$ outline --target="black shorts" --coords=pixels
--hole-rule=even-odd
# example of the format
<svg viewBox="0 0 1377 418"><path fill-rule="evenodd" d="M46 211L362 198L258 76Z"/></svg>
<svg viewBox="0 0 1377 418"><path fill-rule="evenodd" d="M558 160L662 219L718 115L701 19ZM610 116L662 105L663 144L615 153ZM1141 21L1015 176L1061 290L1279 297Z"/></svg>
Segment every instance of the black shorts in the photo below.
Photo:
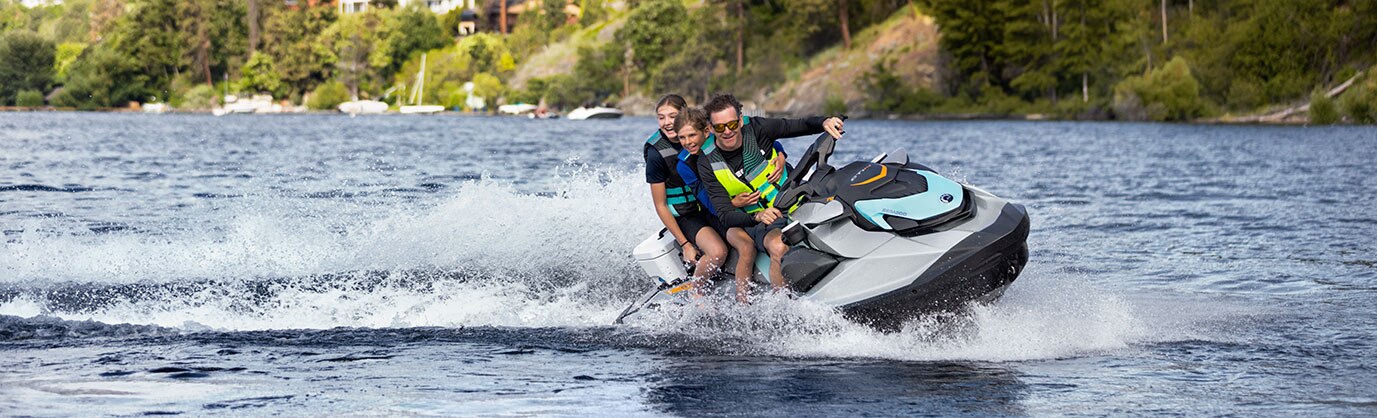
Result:
<svg viewBox="0 0 1377 418"><path fill-rule="evenodd" d="M697 245L696 240L696 236L702 228L711 228L708 218L712 216L703 212L693 214L684 216L676 217L676 221L681 231L689 241Z"/></svg>
<svg viewBox="0 0 1377 418"><path fill-rule="evenodd" d="M789 221L786 217L782 216L769 225L758 223L744 229L753 241L758 254L768 254L767 250L765 246L765 238L771 230L781 230L788 225Z"/></svg>

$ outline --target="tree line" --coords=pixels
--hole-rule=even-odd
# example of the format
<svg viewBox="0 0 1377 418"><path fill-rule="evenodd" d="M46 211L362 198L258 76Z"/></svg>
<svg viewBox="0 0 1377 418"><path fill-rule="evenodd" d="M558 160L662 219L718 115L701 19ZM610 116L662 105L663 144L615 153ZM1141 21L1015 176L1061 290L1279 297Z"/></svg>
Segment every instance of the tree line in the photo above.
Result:
<svg viewBox="0 0 1377 418"><path fill-rule="evenodd" d="M480 18L480 34L458 38L459 10L438 16L418 7L400 8L393 2L377 2L368 12L338 15L334 7L285 7L282 2L259 0L70 0L56 6L26 9L13 0L0 0L0 30L5 40L32 52L18 65L5 65L11 73L39 74L25 82L1 82L0 101L14 104L18 90L48 92L60 86L50 104L82 108L118 107L128 102L168 102L180 107L208 107L220 92L264 92L296 101L309 94L313 107L323 107L353 95L378 98L412 81L420 53L428 53L426 102L462 107L465 83L472 82L474 94L489 98L504 97L510 102L546 100L557 106L616 101L628 94L652 96L659 91L681 91L700 96L719 90L757 90L785 80L790 69L805 62L809 56L848 37L851 30L837 30L836 18L850 16L851 27L860 28L885 19L907 0L736 0L687 6L680 0L632 0L616 11L600 0L579 0L580 18L570 23L561 1L542 1L539 10L526 12L508 33ZM517 65L546 46L583 32L594 32L614 21L619 25L612 39L578 44L577 65L559 75L529 80L519 90L506 85Z"/></svg>
<svg viewBox="0 0 1377 418"><path fill-rule="evenodd" d="M1230 113L1250 113L1309 99L1313 93L1341 83L1365 70L1370 73L1377 59L1377 2L1366 0L924 0L923 4L941 26L943 49L948 58L949 77L941 88L944 94L983 109L1013 109L1125 119L1180 120ZM1355 121L1371 123L1375 76L1368 75L1365 81L1339 98Z"/></svg>
<svg viewBox="0 0 1377 418"><path fill-rule="evenodd" d="M629 0L614 8L600 0L578 0L580 15L570 20L561 1L544 1L506 28L479 18L480 34L459 37L460 9L440 16L423 9L382 2L365 13L338 15L334 7L291 7L269 0L68 0L57 6L26 9L13 0L0 0L0 104L43 103L81 108L117 107L131 101L160 101L187 108L209 107L222 92L268 93L323 109L354 96L395 100L414 80L421 54L429 56L424 102L460 108L468 95L568 107L590 102L616 102L629 96L652 97L671 90L696 99L727 90L747 98L781 84L802 70L812 57L828 49L851 48L852 35L902 14L932 15L941 32L940 82L930 86L907 85L902 75L911 70L881 59L852 88L868 93L868 112L911 114L922 113L1045 114L1064 117L1175 120L1255 112L1317 99L1322 120L1330 107L1335 120L1370 121L1377 93L1377 76L1370 75L1377 56L1377 2L1362 0L732 0L721 1ZM556 43L575 48L573 65L548 76L514 81L515 71L543 49ZM1327 89L1363 72L1370 73L1336 98L1323 94Z"/></svg>

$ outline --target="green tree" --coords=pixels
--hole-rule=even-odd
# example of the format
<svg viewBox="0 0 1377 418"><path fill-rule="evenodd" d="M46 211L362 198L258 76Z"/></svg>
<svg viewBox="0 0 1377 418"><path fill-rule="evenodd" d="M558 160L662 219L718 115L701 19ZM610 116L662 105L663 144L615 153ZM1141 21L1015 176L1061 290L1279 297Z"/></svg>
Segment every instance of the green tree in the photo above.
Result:
<svg viewBox="0 0 1377 418"><path fill-rule="evenodd" d="M1290 0L1286 1L1259 1L1252 4L1252 17L1241 23L1244 27L1241 42L1233 53L1230 65L1234 70L1234 78L1259 85L1263 100L1272 103L1292 100L1301 96L1323 81L1321 68L1329 64L1330 46L1336 42L1325 35L1327 0Z"/></svg>
<svg viewBox="0 0 1377 418"><path fill-rule="evenodd" d="M1114 44L1121 20L1125 19L1128 14L1117 1L1087 0L1062 0L1060 15L1065 16L1065 21L1060 29L1062 35L1054 45L1057 61L1065 77L1076 81L1083 102L1090 102L1091 78L1096 77L1096 82L1107 84L1107 69L1102 63L1113 54ZM1098 77L1106 77L1103 81Z"/></svg>
<svg viewBox="0 0 1377 418"><path fill-rule="evenodd" d="M321 38L336 58L335 72L343 83L349 88L351 96L358 96L362 90L366 92L382 79L381 69L390 66L390 58L382 44L382 40L375 37L379 32L382 23L376 13L356 13L342 16L327 28Z"/></svg>
<svg viewBox="0 0 1377 418"><path fill-rule="evenodd" d="M264 92L276 95L280 94L281 79L270 56L262 52L254 52L241 70L242 77L239 82L239 90L247 92Z"/></svg>
<svg viewBox="0 0 1377 418"><path fill-rule="evenodd" d="M74 62L68 71L66 83L54 101L54 106L75 107L85 109L120 106L127 102L144 100L149 96L150 90L149 85L151 77L143 72L144 67L132 58L104 44L98 44L86 50L79 59Z"/></svg>
<svg viewBox="0 0 1377 418"><path fill-rule="evenodd" d="M177 25L176 0L143 0L129 5L125 14L121 17L104 42L110 46L109 51L132 60L148 82L139 85L148 96L129 99L142 101L161 94L165 100L168 93L164 92L174 78L184 67L182 63L185 47L183 36Z"/></svg>
<svg viewBox="0 0 1377 418"><path fill-rule="evenodd" d="M670 49L675 46L682 45L681 38L687 29L684 24L684 17L688 14L681 1L675 0L647 0L642 2L630 13L624 26L615 33L615 41L609 44L618 46L616 56L620 58L625 54L620 47L629 47L633 52L634 67L637 71L632 83L640 83L655 72L670 54ZM611 50L602 52L611 55Z"/></svg>
<svg viewBox="0 0 1377 418"><path fill-rule="evenodd" d="M387 58L386 64L380 69L384 75L395 73L408 58L421 52L444 47L452 42L452 38L446 35L435 16L419 2L414 2L410 6L385 13L380 36L383 40L382 46Z"/></svg>
<svg viewBox="0 0 1377 418"><path fill-rule="evenodd" d="M1003 2L996 0L929 0L929 7L943 28L941 43L942 50L951 55L951 65L955 71L954 81L967 87L967 92L978 90L980 86L997 82L1003 61L997 53L1005 34L1005 26L1008 19L1007 12Z"/></svg>
<svg viewBox="0 0 1377 418"><path fill-rule="evenodd" d="M272 57L287 94L295 96L306 91L330 78L337 58L327 45L327 41L319 38L336 19L334 7L307 7L296 10L284 9L271 14L265 20L262 50Z"/></svg>
<svg viewBox="0 0 1377 418"><path fill-rule="evenodd" d="M995 52L999 55L1007 58L1008 68L1003 76L1011 77L1008 84L1025 98L1032 99L1043 96L1056 101L1057 74L1054 64L1053 47L1056 40L1050 20L1053 19L1050 4L1044 1L1030 1L1022 5L1016 5L1009 8L1009 21L1005 27L1004 41Z"/></svg>
<svg viewBox="0 0 1377 418"><path fill-rule="evenodd" d="M87 48L87 44L74 42L65 42L57 45L54 63L54 71L55 81L59 83L65 82L67 72L71 65L82 53Z"/></svg>
<svg viewBox="0 0 1377 418"><path fill-rule="evenodd" d="M0 35L0 103L12 103L19 91L27 90L48 91L53 79L56 48L53 43L30 31L14 31Z"/></svg>

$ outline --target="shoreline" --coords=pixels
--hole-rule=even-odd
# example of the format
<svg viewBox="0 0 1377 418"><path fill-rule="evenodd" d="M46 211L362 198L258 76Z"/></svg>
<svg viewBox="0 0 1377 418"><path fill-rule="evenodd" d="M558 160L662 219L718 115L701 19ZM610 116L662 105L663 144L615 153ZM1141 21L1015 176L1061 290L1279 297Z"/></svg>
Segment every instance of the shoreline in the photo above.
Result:
<svg viewBox="0 0 1377 418"><path fill-rule="evenodd" d="M1306 126L1313 125L1307 120L1296 119L1280 120L1261 120L1256 116L1232 116L1173 122L1133 121L1110 119L1067 119L1052 117L1045 114L1005 115L982 113L964 114L894 114L853 116L852 119L863 120L945 121L1019 121L1042 122L1107 122L1203 125ZM134 113L154 115L171 114L199 114L208 115L212 114L212 110L170 110L162 112L147 112L140 109L120 108L79 109L75 108L0 106L0 112L11 113L46 112L96 113ZM228 114L221 116L328 115L350 115L339 111L310 110L295 112ZM431 116L490 116L523 117L484 112L442 111ZM391 111L378 114L362 114L353 116L371 116L404 115L398 112ZM1339 122L1331 125L1366 126L1370 125ZM627 116L647 116L628 113Z"/></svg>

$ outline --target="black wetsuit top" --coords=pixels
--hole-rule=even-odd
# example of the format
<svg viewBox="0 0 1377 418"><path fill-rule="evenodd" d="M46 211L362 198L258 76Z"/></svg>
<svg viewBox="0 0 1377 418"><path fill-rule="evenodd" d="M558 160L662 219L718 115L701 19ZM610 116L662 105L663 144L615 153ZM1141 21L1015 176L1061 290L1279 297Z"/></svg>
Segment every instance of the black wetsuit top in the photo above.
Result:
<svg viewBox="0 0 1377 418"><path fill-rule="evenodd" d="M786 119L751 117L750 123L743 126L739 135L748 139L747 130L752 130L759 149L768 151L772 148L776 139L823 133L823 121L828 118L818 116L804 119ZM757 223L752 215L739 208L735 208L731 202L732 198L716 178L708 158L698 158L696 171L700 180L707 189L713 206L718 209L719 218L723 228L746 227ZM728 165L735 170L743 169L742 152L745 146L733 151L719 149Z"/></svg>

